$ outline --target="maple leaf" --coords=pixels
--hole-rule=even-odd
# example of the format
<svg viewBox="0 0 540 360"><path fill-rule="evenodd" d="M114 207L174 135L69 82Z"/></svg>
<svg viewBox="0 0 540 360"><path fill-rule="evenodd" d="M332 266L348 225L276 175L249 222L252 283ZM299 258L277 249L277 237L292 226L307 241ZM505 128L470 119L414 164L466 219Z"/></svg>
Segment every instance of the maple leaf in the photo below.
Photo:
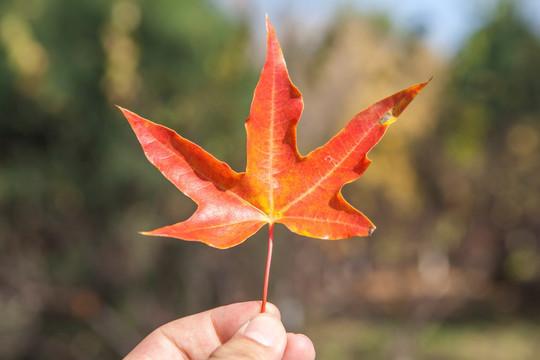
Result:
<svg viewBox="0 0 540 360"><path fill-rule="evenodd" d="M366 155L427 82L412 86L376 103L354 116L346 126L325 145L302 157L298 152L296 144L296 127L303 108L302 95L290 80L283 55L272 25L267 17L267 58L252 100L250 115L245 123L247 134L247 165L245 173L238 173L194 143L180 136L172 130L143 118L128 110L120 108L132 127L148 159L180 190L199 204L196 212L187 220L142 234L180 238L184 240L199 241L218 248L226 248L238 245L268 223L270 231L269 251L263 308L265 302L274 223L281 223L297 234L324 239L337 239L370 235L375 227L367 217L344 200L341 194L342 186L360 177L371 162Z"/></svg>
<svg viewBox="0 0 540 360"><path fill-rule="evenodd" d="M214 247L225 248L237 245L259 230L266 223L282 223L297 234L324 239L338 239L372 234L375 227L366 217L343 199L340 190L343 185L360 177L370 163L367 153L381 138L389 125L397 118L427 82L415 85L378 102L358 114L335 136L326 144L304 157L298 153L296 143L296 127L303 108L301 93L290 81L284 58L271 23L267 20L267 58L254 95L249 116L245 123L247 134L247 167L245 173L237 173L197 145L180 136L172 130L145 119L128 110L120 108L130 123L140 142L148 159L180 190L198 204L198 210L188 220L145 233L149 235L167 236L188 240L200 241Z"/></svg>

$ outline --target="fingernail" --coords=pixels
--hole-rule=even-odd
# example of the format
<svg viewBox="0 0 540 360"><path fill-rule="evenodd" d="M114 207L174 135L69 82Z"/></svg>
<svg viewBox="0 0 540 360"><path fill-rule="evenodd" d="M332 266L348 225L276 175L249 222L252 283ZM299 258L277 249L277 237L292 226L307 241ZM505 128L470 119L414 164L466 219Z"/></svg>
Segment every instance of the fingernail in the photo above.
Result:
<svg viewBox="0 0 540 360"><path fill-rule="evenodd" d="M284 333L283 325L279 321L278 319L271 315L264 313L258 315L248 323L243 335L265 346L270 347L277 345L281 337Z"/></svg>

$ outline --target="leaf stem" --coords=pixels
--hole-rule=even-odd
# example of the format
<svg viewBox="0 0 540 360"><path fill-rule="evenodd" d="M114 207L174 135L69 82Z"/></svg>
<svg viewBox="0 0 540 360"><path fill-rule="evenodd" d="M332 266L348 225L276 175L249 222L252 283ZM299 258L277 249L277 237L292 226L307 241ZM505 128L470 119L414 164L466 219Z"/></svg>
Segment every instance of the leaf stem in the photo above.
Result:
<svg viewBox="0 0 540 360"><path fill-rule="evenodd" d="M268 248L266 266L264 282L263 295L262 303L261 308L261 313L265 313L267 298L270 271L273 246L273 238L274 222L269 223L269 235Z"/></svg>

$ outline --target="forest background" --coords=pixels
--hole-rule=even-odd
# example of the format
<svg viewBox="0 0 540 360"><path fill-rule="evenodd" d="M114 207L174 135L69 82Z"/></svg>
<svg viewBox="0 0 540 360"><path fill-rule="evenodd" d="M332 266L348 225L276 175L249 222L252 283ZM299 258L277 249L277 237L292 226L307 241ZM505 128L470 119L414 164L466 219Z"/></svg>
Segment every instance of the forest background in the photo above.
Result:
<svg viewBox="0 0 540 360"><path fill-rule="evenodd" d="M250 12L248 7L219 5L219 1L133 1L1 0L0 11L0 359L115 359L127 353L144 335L165 322L223 304L261 298L266 244L264 231L229 251L174 239L142 237L136 231L153 229L188 217L196 207L147 162L131 130L114 103L176 130L240 171L245 167L245 120L264 57L264 12ZM361 179L345 187L344 196L379 227L372 237L327 242L296 236L278 225L269 299L280 307L288 330L305 332L314 340L319 359L536 359L540 351L540 97L540 40L538 27L526 19L520 1L503 1L483 11L477 27L451 53L444 54L424 41L430 31L421 25L399 29L383 11L361 11L344 5L324 28L305 32L282 12L274 22L293 81L304 95L305 109L299 124L299 150L304 154L325 142L357 112L383 97L433 76L433 80L392 127L370 156L374 161ZM257 32L249 24L261 25Z"/></svg>

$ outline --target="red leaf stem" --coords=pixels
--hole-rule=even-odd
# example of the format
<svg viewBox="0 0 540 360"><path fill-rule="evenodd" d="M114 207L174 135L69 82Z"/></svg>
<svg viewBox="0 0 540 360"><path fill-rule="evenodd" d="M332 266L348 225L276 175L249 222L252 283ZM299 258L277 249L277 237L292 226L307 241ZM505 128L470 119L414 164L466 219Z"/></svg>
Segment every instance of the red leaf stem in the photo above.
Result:
<svg viewBox="0 0 540 360"><path fill-rule="evenodd" d="M264 313L266 308L267 297L269 278L273 248L273 237L274 223L269 223L269 237L267 257L265 275L264 281L263 296L261 308L261 313Z"/></svg>

